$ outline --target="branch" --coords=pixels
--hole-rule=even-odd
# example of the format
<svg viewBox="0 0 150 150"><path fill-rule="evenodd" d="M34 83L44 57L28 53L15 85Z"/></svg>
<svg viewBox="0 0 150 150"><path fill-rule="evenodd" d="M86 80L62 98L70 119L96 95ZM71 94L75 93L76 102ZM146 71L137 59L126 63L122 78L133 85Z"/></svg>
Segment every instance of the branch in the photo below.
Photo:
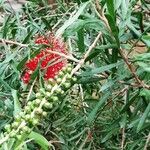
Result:
<svg viewBox="0 0 150 150"><path fill-rule="evenodd" d="M97 14L101 20L105 23L106 27L110 30L108 31L111 31L109 24L104 14L104 11L99 4L99 0L95 0L95 4L97 12Z"/></svg>
<svg viewBox="0 0 150 150"><path fill-rule="evenodd" d="M150 141L150 132L149 134L146 141L144 148L144 150L147 150L148 149L148 145Z"/></svg>
<svg viewBox="0 0 150 150"><path fill-rule="evenodd" d="M86 59L89 55L93 49L93 47L94 49L98 41L102 34L101 31L97 36L92 44L89 48L87 52L86 52L84 56L79 62L77 66L72 70L71 75L75 74L81 67L84 63Z"/></svg>
<svg viewBox="0 0 150 150"><path fill-rule="evenodd" d="M150 86L144 83L144 81L140 80L140 79L136 74L134 69L135 67L129 62L128 57L126 57L122 49L120 49L120 54L123 59L128 67L128 68L135 79L136 81L140 86L149 90L150 88Z"/></svg>
<svg viewBox="0 0 150 150"><path fill-rule="evenodd" d="M10 44L17 45L21 47L28 47L28 45L26 44L21 44L21 43L9 40L3 39L0 38L0 43L5 43Z"/></svg>
<svg viewBox="0 0 150 150"><path fill-rule="evenodd" d="M59 52L50 50L46 50L49 52L53 54L56 54L69 60L71 60L75 62L79 62L80 61L72 56L64 55L66 54Z"/></svg>

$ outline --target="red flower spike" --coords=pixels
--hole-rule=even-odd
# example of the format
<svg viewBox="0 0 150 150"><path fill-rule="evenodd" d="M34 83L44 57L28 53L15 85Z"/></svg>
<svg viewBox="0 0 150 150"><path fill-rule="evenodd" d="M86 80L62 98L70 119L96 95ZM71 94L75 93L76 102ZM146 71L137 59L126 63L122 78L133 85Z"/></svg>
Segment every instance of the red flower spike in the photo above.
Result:
<svg viewBox="0 0 150 150"><path fill-rule="evenodd" d="M55 36L50 35L50 36L46 38L47 37L42 36L36 39L35 43L38 44L44 44L49 45L51 46L43 50L33 58L28 61L25 65L26 71L22 78L22 79L24 83L28 83L30 81L30 77L32 73L37 67L39 63L42 70L45 70L45 74L44 77L46 80L50 78L54 78L61 69L66 65L67 61L67 60L56 54L52 54L49 52L47 51L55 51L60 52L66 54L67 54L66 49L64 44L54 37Z"/></svg>

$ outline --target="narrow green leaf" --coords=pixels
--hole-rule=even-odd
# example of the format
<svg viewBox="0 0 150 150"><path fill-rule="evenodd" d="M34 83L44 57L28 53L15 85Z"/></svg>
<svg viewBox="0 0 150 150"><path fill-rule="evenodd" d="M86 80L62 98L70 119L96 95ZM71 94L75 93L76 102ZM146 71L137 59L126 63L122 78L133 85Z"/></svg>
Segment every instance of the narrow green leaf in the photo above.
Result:
<svg viewBox="0 0 150 150"><path fill-rule="evenodd" d="M103 105L107 100L110 94L109 92L107 93L104 95L103 95L102 99L101 97L98 103L97 103L95 107L89 114L87 118L87 123L90 124L93 122L99 109L101 109L101 108Z"/></svg>
<svg viewBox="0 0 150 150"><path fill-rule="evenodd" d="M111 18L115 19L115 13L114 4L114 0L106 0L108 11L108 13L113 17Z"/></svg>
<svg viewBox="0 0 150 150"><path fill-rule="evenodd" d="M150 103L149 103L141 118L137 127L137 132L139 132L142 128L146 120L146 118L147 118L150 111Z"/></svg>
<svg viewBox="0 0 150 150"><path fill-rule="evenodd" d="M86 8L89 3L90 2L87 2L81 5L81 6L75 15L70 17L64 24L63 26L56 31L56 37L58 37L63 34L66 29L77 20L79 16L83 13L84 9Z"/></svg>
<svg viewBox="0 0 150 150"><path fill-rule="evenodd" d="M14 116L18 115L21 111L21 105L18 98L17 94L17 90L11 89L13 90L11 90L14 102L14 109L13 114Z"/></svg>
<svg viewBox="0 0 150 150"><path fill-rule="evenodd" d="M78 41L77 42L78 48L80 52L84 52L85 51L84 38L84 29L80 29L77 33L78 37Z"/></svg>
<svg viewBox="0 0 150 150"><path fill-rule="evenodd" d="M124 63L120 61L121 62L119 62L112 64L100 67L100 68L93 69L90 71L85 72L80 75L82 76L91 76L95 74L101 73L105 71L107 71L122 64Z"/></svg>
<svg viewBox="0 0 150 150"><path fill-rule="evenodd" d="M150 35L143 35L142 38L142 40L146 43L147 47L150 47Z"/></svg>
<svg viewBox="0 0 150 150"><path fill-rule="evenodd" d="M35 142L41 146L42 150L50 150L50 144L45 137L40 134L36 132L32 131L30 135L29 134L29 138L34 140Z"/></svg>

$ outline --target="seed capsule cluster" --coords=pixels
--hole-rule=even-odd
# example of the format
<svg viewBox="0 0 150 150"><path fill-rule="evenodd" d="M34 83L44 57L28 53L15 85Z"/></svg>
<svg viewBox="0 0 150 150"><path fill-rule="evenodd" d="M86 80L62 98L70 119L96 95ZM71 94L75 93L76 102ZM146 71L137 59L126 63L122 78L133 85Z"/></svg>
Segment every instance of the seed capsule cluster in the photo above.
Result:
<svg viewBox="0 0 150 150"><path fill-rule="evenodd" d="M77 78L70 75L70 74L72 70L72 66L73 65L69 64L67 66L62 68L54 79L50 78L50 79L46 81L44 87L39 90L40 91L36 93L35 98L36 96L35 100L31 101L28 102L24 109L24 111L19 113L19 115L15 116L14 121L12 124L7 124L5 127L6 132L4 134L10 137L11 138L16 138L21 141L22 135L30 133L34 127L35 126L39 123L41 118L47 116L47 112L53 108L53 106L59 103L59 99L64 95L65 91L71 87L73 83L75 83L77 79Z"/></svg>

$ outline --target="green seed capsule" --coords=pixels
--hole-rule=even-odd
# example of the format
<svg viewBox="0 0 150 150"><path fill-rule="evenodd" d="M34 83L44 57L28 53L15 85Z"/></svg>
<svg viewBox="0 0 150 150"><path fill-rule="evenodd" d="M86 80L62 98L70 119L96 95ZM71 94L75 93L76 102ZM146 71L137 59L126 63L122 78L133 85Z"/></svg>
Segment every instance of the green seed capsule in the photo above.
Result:
<svg viewBox="0 0 150 150"><path fill-rule="evenodd" d="M27 105L29 106L33 103L31 101L28 101Z"/></svg>
<svg viewBox="0 0 150 150"><path fill-rule="evenodd" d="M47 112L44 111L42 114L45 118L47 116Z"/></svg>
<svg viewBox="0 0 150 150"><path fill-rule="evenodd" d="M50 109L54 106L50 103L48 102L47 101L44 105L45 108Z"/></svg>
<svg viewBox="0 0 150 150"><path fill-rule="evenodd" d="M46 103L47 102L46 98L43 98L42 101L42 103Z"/></svg>
<svg viewBox="0 0 150 150"><path fill-rule="evenodd" d="M6 124L8 125L4 125L6 126L4 127L7 132L10 132L11 131L11 127L10 124Z"/></svg>
<svg viewBox="0 0 150 150"><path fill-rule="evenodd" d="M52 87L49 83L47 86L46 84L46 89L49 91L51 91Z"/></svg>
<svg viewBox="0 0 150 150"><path fill-rule="evenodd" d="M45 95L46 97L50 97L51 95L51 93L50 92L46 92Z"/></svg>
<svg viewBox="0 0 150 150"><path fill-rule="evenodd" d="M40 92L44 94L45 93L45 89L44 88L40 88Z"/></svg>
<svg viewBox="0 0 150 150"><path fill-rule="evenodd" d="M31 117L28 113L26 116L25 114L25 120L29 121Z"/></svg>
<svg viewBox="0 0 150 150"><path fill-rule="evenodd" d="M58 76L62 77L63 76L64 76L63 70L62 72L61 70L58 74Z"/></svg>
<svg viewBox="0 0 150 150"><path fill-rule="evenodd" d="M62 96L65 92L64 90L61 90L61 91Z"/></svg>
<svg viewBox="0 0 150 150"><path fill-rule="evenodd" d="M16 136L16 134L15 130L12 130L10 133L10 137L12 138Z"/></svg>
<svg viewBox="0 0 150 150"><path fill-rule="evenodd" d="M14 122L13 124L12 122L12 127L15 128L17 128L18 127L20 123L18 122Z"/></svg>
<svg viewBox="0 0 150 150"><path fill-rule="evenodd" d="M16 137L19 141L20 139L21 141L22 137L21 135L17 135Z"/></svg>
<svg viewBox="0 0 150 150"><path fill-rule="evenodd" d="M61 88L57 88L56 91L57 94L60 94L62 90Z"/></svg>
<svg viewBox="0 0 150 150"><path fill-rule="evenodd" d="M68 64L67 67L72 67L72 64Z"/></svg>
<svg viewBox="0 0 150 150"><path fill-rule="evenodd" d="M19 121L21 119L20 115L15 115L14 117L16 121Z"/></svg>
<svg viewBox="0 0 150 150"><path fill-rule="evenodd" d="M36 108L35 110L36 114L42 114L43 110L40 108Z"/></svg>
<svg viewBox="0 0 150 150"><path fill-rule="evenodd" d="M33 126L37 125L38 123L38 119L35 119L35 117L32 121Z"/></svg>
<svg viewBox="0 0 150 150"><path fill-rule="evenodd" d="M72 77L72 81L75 82L77 81L77 78L76 77Z"/></svg>
<svg viewBox="0 0 150 150"><path fill-rule="evenodd" d="M70 80L71 78L72 80L72 76L69 74L68 73L66 78Z"/></svg>
<svg viewBox="0 0 150 150"><path fill-rule="evenodd" d="M67 82L62 84L64 85L63 86L67 89L71 87L71 83Z"/></svg>
<svg viewBox="0 0 150 150"><path fill-rule="evenodd" d="M51 99L55 102L59 100L57 96L52 96Z"/></svg>
<svg viewBox="0 0 150 150"><path fill-rule="evenodd" d="M41 102L41 100L40 99L36 99L35 102L36 105L38 106Z"/></svg>
<svg viewBox="0 0 150 150"><path fill-rule="evenodd" d="M41 98L41 96L42 98L41 93L37 92L36 94L36 98Z"/></svg>
<svg viewBox="0 0 150 150"><path fill-rule="evenodd" d="M69 67L65 70L69 73L72 71L72 67Z"/></svg>
<svg viewBox="0 0 150 150"><path fill-rule="evenodd" d="M50 85L54 85L55 84L55 80L51 78L49 80L48 78L48 82Z"/></svg>
<svg viewBox="0 0 150 150"><path fill-rule="evenodd" d="M30 128L26 126L25 125L22 129L22 131L26 133L30 133Z"/></svg>
<svg viewBox="0 0 150 150"><path fill-rule="evenodd" d="M25 109L26 112L30 112L31 110L30 106L26 106Z"/></svg>
<svg viewBox="0 0 150 150"><path fill-rule="evenodd" d="M56 80L57 84L61 83L62 81L62 79L61 78L57 78Z"/></svg>

